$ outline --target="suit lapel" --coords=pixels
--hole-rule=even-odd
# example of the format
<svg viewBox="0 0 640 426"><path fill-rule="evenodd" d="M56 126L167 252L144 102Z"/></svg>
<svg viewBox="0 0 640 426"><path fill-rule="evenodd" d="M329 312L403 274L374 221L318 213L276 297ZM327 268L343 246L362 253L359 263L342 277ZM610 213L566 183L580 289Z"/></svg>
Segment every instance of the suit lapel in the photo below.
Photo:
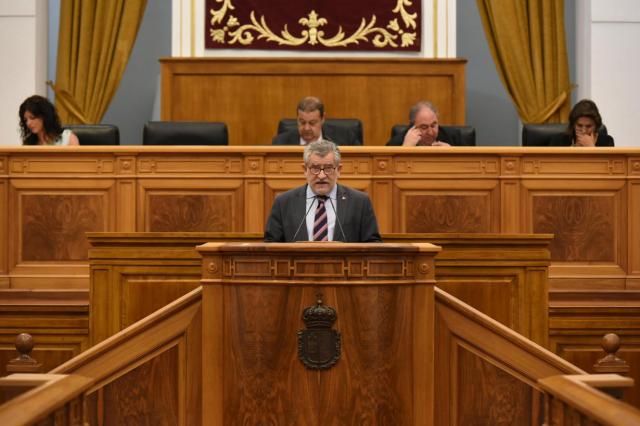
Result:
<svg viewBox="0 0 640 426"><path fill-rule="evenodd" d="M296 199L294 205L294 212L293 216L296 222L294 226L299 226L300 222L305 215L306 209L306 195L307 185L302 185L304 186L300 187L296 194ZM308 241L309 239L306 223L306 216L296 238L297 241ZM292 230L295 234L296 229Z"/></svg>
<svg viewBox="0 0 640 426"><path fill-rule="evenodd" d="M334 240L346 242L342 234L343 229L346 235L345 224L346 214L348 210L350 201L347 193L341 185L338 185L336 194L337 202L337 217L339 220L339 224L337 223L335 224L334 235ZM340 224L343 226L341 231Z"/></svg>

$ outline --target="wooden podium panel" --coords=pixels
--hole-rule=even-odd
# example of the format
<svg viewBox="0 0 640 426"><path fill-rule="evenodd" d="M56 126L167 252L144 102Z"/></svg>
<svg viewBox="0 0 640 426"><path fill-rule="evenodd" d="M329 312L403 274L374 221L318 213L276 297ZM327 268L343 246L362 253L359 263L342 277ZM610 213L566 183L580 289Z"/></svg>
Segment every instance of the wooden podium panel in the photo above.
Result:
<svg viewBox="0 0 640 426"><path fill-rule="evenodd" d="M304 58L162 58L161 62L162 80L162 119L178 121L222 121L228 125L230 145L271 145L280 119L297 117L296 105L304 96L318 96L323 100L327 118L358 118L363 124L365 145L385 145L393 125L407 123L410 106L422 99L428 99L438 106L441 124L465 124L465 60L461 59Z"/></svg>
<svg viewBox="0 0 640 426"><path fill-rule="evenodd" d="M198 248L202 255L203 315L203 379L207 386L203 388L203 417L215 425L268 424L358 424L365 418L373 425L392 424L415 425L431 424L433 418L434 256L440 249L429 244L335 243L208 243ZM333 329L340 333L340 358L333 367L321 370L307 369L297 358L301 353L316 353L313 346L306 352L299 333L306 329L301 317L305 308L315 306L318 299L336 310L337 320ZM328 347L316 342L323 353Z"/></svg>
<svg viewBox="0 0 640 426"><path fill-rule="evenodd" d="M451 234L383 234L384 241L393 243L430 242L441 246L442 250L435 259L437 286L443 289L491 317L543 346L547 346L547 276L549 261L549 235ZM95 344L174 300L199 285L200 258L194 246L214 241L262 242L262 234L176 233L97 233L88 235L91 243L91 341Z"/></svg>

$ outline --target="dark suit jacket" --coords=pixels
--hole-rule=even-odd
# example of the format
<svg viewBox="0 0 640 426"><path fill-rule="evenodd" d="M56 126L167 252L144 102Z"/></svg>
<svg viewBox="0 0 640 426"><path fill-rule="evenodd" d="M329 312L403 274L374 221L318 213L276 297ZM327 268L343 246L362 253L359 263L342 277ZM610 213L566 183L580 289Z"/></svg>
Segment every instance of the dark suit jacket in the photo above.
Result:
<svg viewBox="0 0 640 426"><path fill-rule="evenodd" d="M353 132L347 129L336 126L332 126L325 123L322 128L322 134L323 138L331 141L338 145L361 145L361 143ZM274 145L300 145L300 137L297 128L274 136L272 143Z"/></svg>
<svg viewBox="0 0 640 426"><path fill-rule="evenodd" d="M565 133L557 134L551 137L549 141L549 146L572 146L573 142L573 135ZM605 133L599 131L596 143L596 147L614 147L614 138Z"/></svg>
<svg viewBox="0 0 640 426"><path fill-rule="evenodd" d="M341 185L337 186L337 219L333 235L334 241L355 242L381 242L377 222L373 208L369 198L365 193ZM264 237L266 242L294 242L294 236L299 228L295 241L308 241L309 237L304 220L306 207L306 184L279 195L274 201L271 212L266 225ZM346 241L341 231L338 223L342 224L342 228L346 237Z"/></svg>
<svg viewBox="0 0 640 426"><path fill-rule="evenodd" d="M463 145L461 141L461 137L459 134L455 134L447 132L444 128L440 126L439 129L438 136L436 140L448 143L452 146L459 146ZM402 146L405 137L408 132L412 126L409 126L406 131L401 134L397 135L389 140L386 145L389 146Z"/></svg>

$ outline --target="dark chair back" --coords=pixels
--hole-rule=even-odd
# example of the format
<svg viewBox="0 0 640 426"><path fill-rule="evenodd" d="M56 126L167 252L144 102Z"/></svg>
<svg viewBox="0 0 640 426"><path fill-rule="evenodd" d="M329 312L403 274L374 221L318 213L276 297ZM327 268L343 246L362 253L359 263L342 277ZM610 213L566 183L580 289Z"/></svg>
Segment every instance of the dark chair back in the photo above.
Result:
<svg viewBox="0 0 640 426"><path fill-rule="evenodd" d="M361 144L364 144L363 137L363 129L362 122L358 119L336 118L329 118L325 120L325 124L330 126L343 128L351 130ZM281 119L278 125L277 133L280 134L292 130L297 129L297 119Z"/></svg>
<svg viewBox="0 0 640 426"><path fill-rule="evenodd" d="M116 125L103 124L87 125L76 124L72 125L65 125L64 128L72 131L78 138L80 145L120 145L119 134L119 129Z"/></svg>
<svg viewBox="0 0 640 426"><path fill-rule="evenodd" d="M460 146L476 146L476 129L472 126L460 126L440 125L439 127L444 129L447 133L453 137L458 141ZM405 124L400 125L394 125L391 130L391 139L397 135L400 135L407 131L410 126Z"/></svg>
<svg viewBox="0 0 640 426"><path fill-rule="evenodd" d="M522 130L522 146L548 146L552 137L565 133L568 124L556 123L545 123L543 124L524 124Z"/></svg>
<svg viewBox="0 0 640 426"><path fill-rule="evenodd" d="M143 145L228 145L228 132L226 124L221 122L188 122L166 121L150 121L145 124L143 134Z"/></svg>
<svg viewBox="0 0 640 426"><path fill-rule="evenodd" d="M557 135L565 134L568 124L564 123L545 123L543 124L524 124L522 131L522 146L549 146L551 138ZM603 124L598 132L607 135L607 127Z"/></svg>

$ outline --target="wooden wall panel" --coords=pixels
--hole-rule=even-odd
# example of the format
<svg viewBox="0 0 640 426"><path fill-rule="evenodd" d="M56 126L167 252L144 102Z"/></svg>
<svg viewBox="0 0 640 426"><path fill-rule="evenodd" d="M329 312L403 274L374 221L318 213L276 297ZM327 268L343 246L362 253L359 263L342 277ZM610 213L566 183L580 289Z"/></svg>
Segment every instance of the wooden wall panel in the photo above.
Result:
<svg viewBox="0 0 640 426"><path fill-rule="evenodd" d="M629 287L635 289L640 289L640 215L634 214L628 215L629 227L628 231L629 241L629 273L637 277L629 282ZM640 212L640 159L634 162L632 162L632 170L633 176L639 179L630 182L629 191L629 202L628 209L632 212Z"/></svg>
<svg viewBox="0 0 640 426"><path fill-rule="evenodd" d="M12 288L87 288L82 276L87 274L87 253L89 245L85 236L86 232L116 231L116 205L114 180L110 179L76 179L60 178L43 180L30 178L13 180L9 189L9 219L12 224L9 228L8 237L10 251L8 259L10 274L17 276L12 282ZM51 271L45 279L38 279L44 268ZM38 169L43 166L43 162L36 162Z"/></svg>
<svg viewBox="0 0 640 426"><path fill-rule="evenodd" d="M98 232L108 230L105 215L109 210L104 203L104 196L98 195L61 194L57 195L23 193L19 198L19 207L20 251L21 255L17 262L42 261L87 261L88 243L84 237L85 232Z"/></svg>
<svg viewBox="0 0 640 426"><path fill-rule="evenodd" d="M363 123L365 145L384 145L389 138L391 127L395 124L406 123L410 106L421 99L429 99L438 106L444 124L465 124L465 60L385 59L283 58L279 59L259 58L166 58L161 60L162 76L162 120L188 120L223 121L229 126L230 145L270 145L280 119L296 117L296 104L302 97L312 95L320 97L324 101L327 117L361 119Z"/></svg>
<svg viewBox="0 0 640 426"><path fill-rule="evenodd" d="M614 197L561 195L534 195L532 211L534 233L551 233L556 235L550 246L552 260L559 261L598 262L607 262L611 263L616 261L616 232L614 220L615 214L615 202Z"/></svg>
<svg viewBox="0 0 640 426"><path fill-rule="evenodd" d="M178 346L174 346L118 378L101 389L101 406L98 412L102 414L99 424L137 424L141 423L158 425L165 424L177 425L182 423L179 414L179 395L185 391L178 386L179 360Z"/></svg>
<svg viewBox="0 0 640 426"><path fill-rule="evenodd" d="M161 180L141 180L138 191L139 197L142 208L139 212L139 225L145 232L174 232L178 231L195 232L213 231L218 232L241 231L244 227L244 220L243 216L245 199L243 182L236 180L205 180L177 181L165 179Z"/></svg>
<svg viewBox="0 0 640 426"><path fill-rule="evenodd" d="M121 319L120 328L125 328L168 304L198 287L199 283L195 280L189 279L183 274L175 274L175 268L167 267L156 267L151 275L146 270L141 274L133 268L118 268L122 287L121 312Z"/></svg>
<svg viewBox="0 0 640 426"><path fill-rule="evenodd" d="M394 199L395 211L393 232L400 233L483 233L500 232L500 226L497 215L492 213L499 211L499 203L498 186L496 181L480 181L451 183L447 181L419 180L396 180L394 187Z"/></svg>
<svg viewBox="0 0 640 426"><path fill-rule="evenodd" d="M518 295L518 277L486 277L482 280L466 277L450 277L445 271L443 276L438 279L437 287L475 308L494 319L515 330L520 326L518 305L517 301ZM495 302L500 299L500 303Z"/></svg>
<svg viewBox="0 0 640 426"><path fill-rule="evenodd" d="M28 291L2 290L0 294L0 377L6 374L5 368L8 361L18 356L15 346L16 336L21 333L28 333L32 335L34 340L34 349L31 355L39 362L43 364L42 372L46 372L79 354L89 347L89 308L88 291Z"/></svg>
<svg viewBox="0 0 640 426"><path fill-rule="evenodd" d="M10 287L8 276L9 269L8 266L9 239L6 237L0 239L0 289ZM8 163L8 157L6 156L0 155L0 205L7 206L8 202L8 188L9 184L7 167ZM0 208L0 235L7 236L8 234L8 208Z"/></svg>
<svg viewBox="0 0 640 426"><path fill-rule="evenodd" d="M456 361L450 365L457 370L453 374L456 380L453 384L455 388L452 393L453 398L451 409L455 414L452 424L467 425L475 424L494 425L536 425L535 414L531 412L531 408L534 404L534 398L539 397L529 383L523 382L502 366L498 367L478 353L462 345L457 345Z"/></svg>
<svg viewBox="0 0 640 426"><path fill-rule="evenodd" d="M628 260L626 229L627 204L626 187L621 180L601 180L561 181L549 180L524 181L523 203L524 207L523 230L530 232L540 232L553 233L555 238L551 245L551 253L554 263L551 273L557 277L551 283L558 287L572 287L570 275L602 275L607 274L609 278L619 278L619 284L610 284L624 289L624 278Z"/></svg>

